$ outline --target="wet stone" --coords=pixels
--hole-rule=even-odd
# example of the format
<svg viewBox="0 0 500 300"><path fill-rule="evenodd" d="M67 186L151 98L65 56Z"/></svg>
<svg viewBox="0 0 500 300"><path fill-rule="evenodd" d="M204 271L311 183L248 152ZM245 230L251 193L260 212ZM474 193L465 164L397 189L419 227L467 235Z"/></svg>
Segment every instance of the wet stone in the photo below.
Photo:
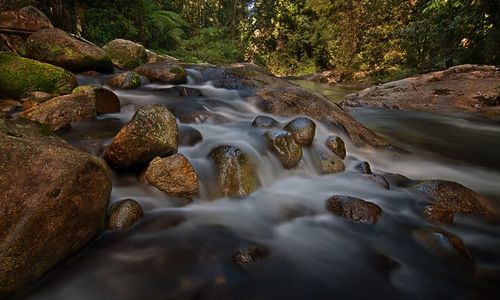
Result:
<svg viewBox="0 0 500 300"><path fill-rule="evenodd" d="M233 260L236 264L244 266L244 265L248 265L253 263L257 260L263 258L267 256L269 251L267 248L253 244L241 246L233 256Z"/></svg>
<svg viewBox="0 0 500 300"><path fill-rule="evenodd" d="M473 263L473 258L469 250L461 238L453 234L440 229L429 227L412 230L412 235L419 245L431 253L442 259L469 264Z"/></svg>
<svg viewBox="0 0 500 300"><path fill-rule="evenodd" d="M283 129L290 132L297 143L302 146L307 146L311 145L314 139L315 133L316 125L313 121L308 118L304 117L300 117L293 120L287 124Z"/></svg>
<svg viewBox="0 0 500 300"><path fill-rule="evenodd" d="M330 198L326 201L326 206L327 210L337 215L341 216L350 221L355 223L366 224L376 224L383 210L377 205L371 202L366 201L355 197L339 195L335 195Z"/></svg>
<svg viewBox="0 0 500 300"><path fill-rule="evenodd" d="M427 205L423 211L423 213L424 217L432 223L437 224L449 224L453 223L454 218L454 214L453 211L442 207L438 205Z"/></svg>
<svg viewBox="0 0 500 300"><path fill-rule="evenodd" d="M108 221L107 228L111 230L123 230L127 229L133 225L137 220L141 219L143 215L143 211L141 205L133 199L126 199L118 202L112 205L109 210L108 215Z"/></svg>
<svg viewBox="0 0 500 300"><path fill-rule="evenodd" d="M275 128L279 127L279 122L272 118L267 116L261 115L255 118L252 124L253 127L264 128Z"/></svg>
<svg viewBox="0 0 500 300"><path fill-rule="evenodd" d="M302 151L301 147L297 144L290 133L286 131L277 129L279 130L268 130L264 135L273 151L277 155L281 161L282 165L286 168L292 168L298 165L302 157Z"/></svg>
<svg viewBox="0 0 500 300"><path fill-rule="evenodd" d="M368 162L362 162L358 164L354 167L354 170L362 174L372 174L371 168Z"/></svg>
<svg viewBox="0 0 500 300"><path fill-rule="evenodd" d="M128 71L114 76L106 80L106 84L113 88L118 89L122 89L127 90L136 89L140 87L142 82L141 76L137 73L132 71Z"/></svg>
<svg viewBox="0 0 500 300"><path fill-rule="evenodd" d="M340 137L336 136L329 136L325 142L326 147L329 149L339 157L343 160L346 156L345 142L343 141Z"/></svg>
<svg viewBox="0 0 500 300"><path fill-rule="evenodd" d="M389 182L382 176L381 175L373 174L359 174L358 176L367 180L369 180L383 188L389 190L390 188Z"/></svg>
<svg viewBox="0 0 500 300"><path fill-rule="evenodd" d="M323 151L321 149L317 155L318 157L319 169L322 174L331 174L341 172L345 170L345 166L341 158L339 157L335 154L328 151Z"/></svg>
<svg viewBox="0 0 500 300"><path fill-rule="evenodd" d="M181 125L178 130L178 145L181 146L186 146L190 147L195 145L203 140L203 138L200 132L196 129L189 126L185 126Z"/></svg>

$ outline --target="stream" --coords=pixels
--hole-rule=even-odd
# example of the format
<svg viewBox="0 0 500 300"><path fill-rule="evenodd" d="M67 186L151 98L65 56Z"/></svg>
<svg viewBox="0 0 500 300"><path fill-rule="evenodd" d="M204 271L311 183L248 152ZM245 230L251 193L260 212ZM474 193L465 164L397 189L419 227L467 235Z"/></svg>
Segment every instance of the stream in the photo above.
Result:
<svg viewBox="0 0 500 300"><path fill-rule="evenodd" d="M171 109L186 109L186 115L201 108L211 114L199 114L193 123L178 121L179 128L191 127L199 131L204 139L193 146L183 145L177 150L189 159L199 176L201 192L189 202L168 195L153 187L139 182L137 174L112 172L113 184L111 203L128 198L138 201L143 207L144 217L130 229L122 232L107 231L78 254L61 264L42 279L37 286L20 297L30 299L340 299L488 299L500 292L500 229L498 225L476 217L456 216L453 224L437 226L461 237L474 257L474 267L444 259L428 251L412 238L412 230L432 226L420 213L423 202L407 189L393 185L387 190L361 178L351 176L354 165L368 160L374 173L383 174L387 172L401 174L414 180L437 179L456 181L500 203L500 122L461 115L444 115L364 108L357 108L349 111L359 122L393 143L411 151L411 155L403 156L356 148L340 133L318 123L313 147L304 147L303 159L295 169L284 169L262 136L265 130L250 125L261 112L243 99L248 92L218 88L205 80L200 72L189 68L186 91L197 91L184 96L171 95L170 85L147 84L133 91L114 90L123 105L120 113L99 116L95 121L74 123L72 129L59 132L60 136L77 147L88 147L96 155L132 116L139 106L160 103ZM260 187L246 198L215 198L215 168L207 157L212 148L223 144L235 146L247 154L257 170ZM364 226L351 223L326 211L325 200L334 195L350 195L375 203L384 210L376 226ZM321 176L314 163L313 149L322 146L327 137L334 134L343 137L347 148L346 172ZM241 266L232 261L238 248L258 244L266 254L252 264ZM310 85L306 87L325 93L334 102L353 90ZM106 76L79 76L79 84L103 84ZM272 116L284 126L292 119Z"/></svg>

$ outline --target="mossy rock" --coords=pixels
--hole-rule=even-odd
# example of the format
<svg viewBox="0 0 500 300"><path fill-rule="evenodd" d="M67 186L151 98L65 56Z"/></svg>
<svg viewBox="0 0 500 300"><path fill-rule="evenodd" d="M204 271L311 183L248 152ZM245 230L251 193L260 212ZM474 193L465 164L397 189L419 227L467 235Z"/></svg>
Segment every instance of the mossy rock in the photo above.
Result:
<svg viewBox="0 0 500 300"><path fill-rule="evenodd" d="M109 90L100 86L88 85L84 85L76 88L72 91L72 94L79 94L84 95L93 101L95 105L97 114L115 113L120 111L120 103L119 99L116 94Z"/></svg>
<svg viewBox="0 0 500 300"><path fill-rule="evenodd" d="M184 68L178 65L165 62L157 62L155 63L150 63L142 65L134 69L134 71L148 78L152 82L164 83L171 84L181 84L187 82L187 73Z"/></svg>
<svg viewBox="0 0 500 300"><path fill-rule="evenodd" d="M139 88L141 86L142 82L141 76L137 73L133 71L129 71L114 76L106 80L106 84L113 88L118 89L122 89L126 90L135 89Z"/></svg>
<svg viewBox="0 0 500 300"><path fill-rule="evenodd" d="M140 44L128 40L120 39L116 39L103 46L103 49L107 52L115 66L120 69L133 69L139 66L148 62L148 58L147 53L145 47Z"/></svg>
<svg viewBox="0 0 500 300"><path fill-rule="evenodd" d="M10 53L2 52L0 55L0 97L9 97L17 99L21 98L31 92L40 91L52 94L63 94L70 93L73 88L77 86L77 81L75 75L59 67L29 59Z"/></svg>
<svg viewBox="0 0 500 300"><path fill-rule="evenodd" d="M56 28L48 28L36 32L29 36L24 45L25 55L30 58L56 65L71 71L80 72L92 70L104 72L113 72L113 65L110 58L104 50L92 44L76 39L64 31Z"/></svg>

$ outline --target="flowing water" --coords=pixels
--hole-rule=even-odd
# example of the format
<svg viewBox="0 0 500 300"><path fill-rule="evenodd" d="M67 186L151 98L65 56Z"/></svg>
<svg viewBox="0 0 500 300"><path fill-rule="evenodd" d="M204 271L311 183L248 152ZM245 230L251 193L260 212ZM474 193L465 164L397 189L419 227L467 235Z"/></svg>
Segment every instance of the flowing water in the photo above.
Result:
<svg viewBox="0 0 500 300"><path fill-rule="evenodd" d="M398 173L413 179L442 179L453 180L500 201L499 124L485 120L361 108L351 112L358 120L381 135L413 152L405 156L382 153L356 148L345 138L347 153L345 173L320 175L314 162L314 150L321 149L326 138L332 134L343 135L318 124L314 145L304 149L304 157L297 168L286 170L268 147L263 136L265 130L251 127L252 120L261 113L243 99L249 92L221 89L206 81L200 72L189 70L189 82L180 89L181 96L173 96L169 85L147 84L134 91L115 91L123 105L120 113L100 116L98 121L75 123L71 130L60 132L61 136L75 145L99 154L100 145L106 145L141 105L160 103L182 116L178 121L180 127L189 126L200 131L204 139L193 146L181 146L178 151L191 161L200 178L200 193L187 204L139 181L135 173L113 173L112 203L129 197L141 203L145 212L144 218L127 231L105 233L76 256L65 262L45 277L37 287L22 296L31 299L372 299L486 299L498 294L500 287L500 230L497 224L473 217L456 216L454 224L439 227L462 237L474 257L474 266L440 256L418 243L412 233L416 229L432 226L420 213L426 202L405 188L391 182L391 189L387 190L354 174L353 167L361 161L368 161L375 173ZM257 170L260 187L246 198L214 198L214 167L206 155L220 144L236 146L248 155ZM326 211L324 201L333 195L351 195L378 204L384 211L376 226L364 226L351 223ZM242 266L233 263L233 256L240 247L257 244L266 255L251 264ZM104 77L79 76L79 83L103 84ZM272 116L284 125L291 119ZM188 117L194 110L194 122L187 124ZM335 90L340 96L350 91Z"/></svg>

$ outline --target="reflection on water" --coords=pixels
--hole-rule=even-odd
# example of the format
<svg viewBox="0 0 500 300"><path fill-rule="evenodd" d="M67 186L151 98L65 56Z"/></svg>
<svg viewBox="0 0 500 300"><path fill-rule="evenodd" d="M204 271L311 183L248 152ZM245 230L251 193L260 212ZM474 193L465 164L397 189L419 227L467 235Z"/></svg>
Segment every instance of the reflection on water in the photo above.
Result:
<svg viewBox="0 0 500 300"><path fill-rule="evenodd" d="M328 84L324 84L316 82L304 80L291 80L292 83L302 86L314 91L321 93L329 98L335 102L339 102L342 98L348 94L358 91L360 89L344 87L336 86L329 86Z"/></svg>
<svg viewBox="0 0 500 300"><path fill-rule="evenodd" d="M375 173L394 172L415 179L450 179L500 199L498 158L491 155L498 151L498 125L445 117L364 109L353 111L353 115L370 128L412 151L411 155L399 156L356 148L345 138L348 155L345 161L347 172L322 176L315 164L315 154L329 135L342 133L329 130L318 123L313 147L305 147L303 159L294 170L284 169L262 137L265 130L251 127L252 120L260 113L256 108L243 101L242 93L216 88L205 82L201 73L190 70L190 82L183 87L198 90L202 96L172 96L165 86L147 85L136 91L116 91L123 105L121 113L102 116L98 121L75 123L72 130L59 133L75 146L89 140L102 145L106 144L141 104L161 103L173 110L180 110L186 118L194 112L198 113L192 122L178 120L179 124L193 127L202 133L203 141L191 147L180 147L179 151L191 161L200 178L200 192L189 205L179 207L179 200L169 196L153 187L139 183L136 173L114 174L111 203L129 197L139 201L145 210L144 219L126 232L106 232L86 249L45 277L40 286L22 296L31 299L364 299L441 299L486 298L497 293L500 265L500 230L497 225L474 217L456 217L454 224L441 227L461 237L475 258L475 269L455 261L444 260L427 251L412 238L412 230L432 225L420 214L427 201L391 181L391 189L387 190L354 174L353 167L361 161L369 161ZM247 197L214 199L214 167L206 155L215 147L222 144L234 145L244 151L256 167L261 187ZM352 224L327 212L324 201L333 195L350 195L376 203L384 210L376 226L363 226ZM244 268L233 263L232 257L238 248L248 244L257 244L269 250L267 256ZM79 82L101 83L104 78L80 77ZM273 116L283 127L290 119ZM491 166L486 163L491 156Z"/></svg>

